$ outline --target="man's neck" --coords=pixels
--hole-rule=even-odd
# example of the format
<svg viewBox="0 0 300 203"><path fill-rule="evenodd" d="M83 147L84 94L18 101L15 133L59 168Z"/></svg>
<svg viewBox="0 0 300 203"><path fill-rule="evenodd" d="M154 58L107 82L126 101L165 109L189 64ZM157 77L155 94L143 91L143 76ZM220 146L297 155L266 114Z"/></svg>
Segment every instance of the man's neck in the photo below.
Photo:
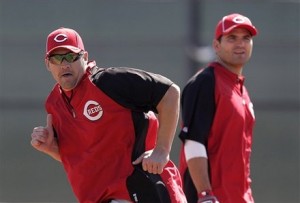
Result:
<svg viewBox="0 0 300 203"><path fill-rule="evenodd" d="M216 60L219 63L225 68L234 73L238 75L242 75L243 66L239 65L235 65L237 66L230 64L229 64L225 62L221 59L218 56Z"/></svg>

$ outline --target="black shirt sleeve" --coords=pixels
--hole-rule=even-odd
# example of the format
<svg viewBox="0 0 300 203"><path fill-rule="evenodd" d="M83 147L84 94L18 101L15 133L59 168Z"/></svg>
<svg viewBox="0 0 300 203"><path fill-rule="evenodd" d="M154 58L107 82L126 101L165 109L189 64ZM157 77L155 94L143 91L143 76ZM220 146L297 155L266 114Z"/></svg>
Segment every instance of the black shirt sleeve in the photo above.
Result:
<svg viewBox="0 0 300 203"><path fill-rule="evenodd" d="M182 109L182 117L183 125L179 135L180 139L183 141L187 139L193 140L201 143L205 145L207 144L207 138L209 134L213 120L215 112L215 98L214 94L215 88L215 80L213 70L213 68L207 68L202 71L198 73L189 80L184 89L182 95L181 103Z"/></svg>
<svg viewBox="0 0 300 203"><path fill-rule="evenodd" d="M100 68L98 72L92 77L94 84L102 90L106 94L118 103L124 107L129 108L133 110L138 111L148 112L149 110L153 111L157 113L156 107L169 88L173 83L172 81L165 77L161 75L152 73L137 69L124 67L112 67L110 68Z"/></svg>

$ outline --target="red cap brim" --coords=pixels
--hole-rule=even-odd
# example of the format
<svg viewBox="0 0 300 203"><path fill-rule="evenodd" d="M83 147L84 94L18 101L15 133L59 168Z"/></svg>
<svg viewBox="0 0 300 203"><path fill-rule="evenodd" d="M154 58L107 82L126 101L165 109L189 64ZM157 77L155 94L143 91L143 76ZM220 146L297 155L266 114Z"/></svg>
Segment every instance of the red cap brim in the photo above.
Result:
<svg viewBox="0 0 300 203"><path fill-rule="evenodd" d="M60 48L64 48L69 50L75 53L78 53L82 51L82 50L78 48L73 46L63 45L62 46L58 46L53 48L54 49L49 50L46 55L48 55L56 49Z"/></svg>

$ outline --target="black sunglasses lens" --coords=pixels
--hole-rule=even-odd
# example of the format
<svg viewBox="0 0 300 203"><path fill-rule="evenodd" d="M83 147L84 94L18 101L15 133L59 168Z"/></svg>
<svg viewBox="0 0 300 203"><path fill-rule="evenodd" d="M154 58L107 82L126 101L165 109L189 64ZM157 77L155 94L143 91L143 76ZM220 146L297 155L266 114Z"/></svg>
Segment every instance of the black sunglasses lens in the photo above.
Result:
<svg viewBox="0 0 300 203"><path fill-rule="evenodd" d="M70 53L66 53L68 54L59 54L53 55L49 57L50 62L54 64L59 65L63 62L64 58L68 63L71 63L79 59L79 57L83 54Z"/></svg>
<svg viewBox="0 0 300 203"><path fill-rule="evenodd" d="M56 64L61 64L63 57L62 55L52 55L54 56L50 56L49 59L51 63Z"/></svg>
<svg viewBox="0 0 300 203"><path fill-rule="evenodd" d="M67 62L70 63L74 62L76 58L78 55L79 54L71 53L67 53L69 54L65 54L64 57Z"/></svg>

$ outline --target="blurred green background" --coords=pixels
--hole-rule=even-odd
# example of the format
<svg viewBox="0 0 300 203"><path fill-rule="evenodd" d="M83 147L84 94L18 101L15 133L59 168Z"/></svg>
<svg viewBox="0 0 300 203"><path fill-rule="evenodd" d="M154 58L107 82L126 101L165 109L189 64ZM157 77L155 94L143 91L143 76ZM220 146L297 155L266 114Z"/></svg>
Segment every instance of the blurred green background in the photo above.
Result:
<svg viewBox="0 0 300 203"><path fill-rule="evenodd" d="M155 0L62 0L0 0L0 202L76 202L61 165L47 156L36 151L30 146L30 136L33 127L46 124L46 116L43 106L46 97L54 84L52 77L44 66L45 41L48 34L61 26L73 28L79 32L85 43L85 47L89 52L89 58L97 61L98 66L125 66L138 68L162 74L170 78L182 88L190 76L210 59L211 54L209 50L217 21L224 15L235 12L248 16L259 30L259 35L254 38L254 47L252 59L245 68L246 83L254 104L256 116L256 124L252 157L252 186L256 203L299 203L300 162L299 157L299 126L300 122L299 111L300 92L299 88L300 48L300 0L273 1L269 0ZM180 143L176 134L171 157L177 164Z"/></svg>

